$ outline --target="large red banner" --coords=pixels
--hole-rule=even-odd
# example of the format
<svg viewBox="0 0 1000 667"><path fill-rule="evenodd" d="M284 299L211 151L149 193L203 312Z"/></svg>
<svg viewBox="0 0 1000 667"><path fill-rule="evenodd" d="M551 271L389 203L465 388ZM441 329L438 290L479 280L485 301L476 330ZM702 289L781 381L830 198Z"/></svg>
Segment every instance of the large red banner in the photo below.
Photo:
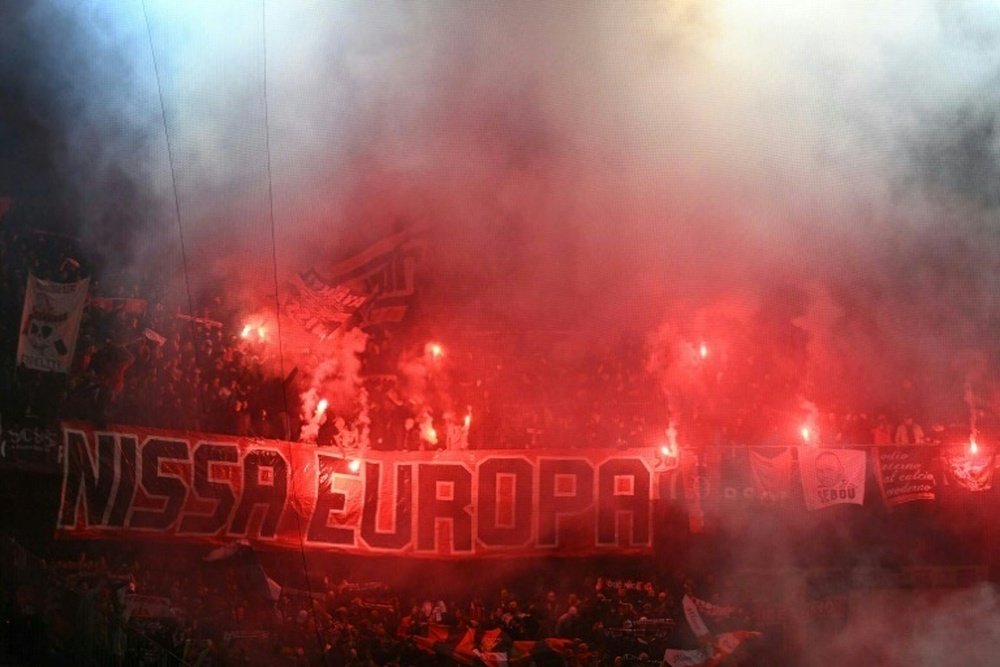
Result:
<svg viewBox="0 0 1000 667"><path fill-rule="evenodd" d="M362 554L408 554L427 557L574 555L647 552L652 549L652 524L656 474L663 464L654 449L509 451L369 452L346 458L339 450L304 444L119 426L97 429L87 424L67 423L62 426L65 450L61 499L56 531L59 537L153 539L219 544L244 539L255 545Z"/></svg>

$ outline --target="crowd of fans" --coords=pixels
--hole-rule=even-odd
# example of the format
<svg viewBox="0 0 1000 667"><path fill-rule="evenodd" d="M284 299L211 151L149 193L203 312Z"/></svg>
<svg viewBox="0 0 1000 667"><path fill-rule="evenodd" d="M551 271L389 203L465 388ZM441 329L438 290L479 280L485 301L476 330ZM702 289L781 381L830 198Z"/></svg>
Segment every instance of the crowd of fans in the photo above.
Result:
<svg viewBox="0 0 1000 667"><path fill-rule="evenodd" d="M74 655L84 664L266 664L350 666L473 664L460 658L453 664L445 656L446 637L470 636L483 662L475 664L492 664L490 654L506 654L513 664L583 666L659 664L665 648L697 648L698 640L685 620L680 598L697 590L693 579L677 572L658 581L554 573L544 582L523 577L500 589L480 590L466 582L450 587L440 583L436 591L417 591L376 581L360 583L320 575L301 589L267 587L267 574L282 578L282 565L271 564L266 576L257 555L248 549L214 563L181 551L139 558L120 547L103 546L99 555L42 560L11 539L5 537L3 615L10 643L0 643L0 658L52 663L61 655ZM751 628L755 601L731 584L717 584L708 577L701 586L745 607L727 607L726 618L713 620L713 632ZM538 642L555 638L565 640L549 645ZM752 651L759 657L764 647Z"/></svg>
<svg viewBox="0 0 1000 667"><path fill-rule="evenodd" d="M568 334L475 337L456 336L440 349L440 359L426 352L408 365L397 363L415 348L420 350L428 336L400 337L385 331L374 331L364 357L363 369L381 369L371 375L377 381L367 383L372 447L388 449L484 449L622 447L650 446L661 439L667 425L665 405L652 377L643 371L641 341L628 339L611 349L553 357L553 353L565 345ZM414 363L421 365L421 390L412 391L406 369ZM435 437L427 438L428 428L421 429L421 413L429 415Z"/></svg>
<svg viewBox="0 0 1000 667"><path fill-rule="evenodd" d="M969 424L922 425L911 412L826 412L787 405L794 373L786 359L777 361L760 354L728 359L724 373L709 360L682 392L664 392L664 379L650 364L650 340L627 335L609 344L578 340L571 332L454 335L432 354L426 349L430 334L412 326L367 330L353 399L326 413L309 439L321 444L382 449L491 449L544 447L638 447L663 445L672 415L685 441L724 445L785 443L798 435L798 424L808 422L813 438L832 443L906 443L943 442L968 436ZM29 217L0 227L0 310L5 326L0 329L0 351L5 359L0 380L3 397L0 412L15 420L72 418L267 438L299 439L314 414L304 414L301 396L313 369L293 368L281 378L274 341L244 334L243 324L221 295L201 294L193 316L180 302L169 306L163 281L152 276L118 275L93 279L70 374L39 373L13 365L27 275L65 282L96 273L72 238L36 231ZM978 429L992 430L987 414L981 414Z"/></svg>
<svg viewBox="0 0 1000 667"><path fill-rule="evenodd" d="M92 279L71 373L66 375L41 373L4 363L2 412L16 418L74 418L259 437L298 439L304 418L300 395L306 373L279 378L273 346L254 336L241 336L242 323L217 296L200 299L206 305L191 317L179 303L168 307L162 284L145 276L115 276L102 282ZM361 384L366 394L366 413L327 414L320 444L361 439L355 434L364 427L370 430L369 445L381 449L472 448L516 448L538 446L630 446L645 444L666 425L655 382L642 369L642 341L634 339L603 354L553 359L553 338L468 340L448 345L439 374L418 391L409 382L400 360L425 346L420 334L370 331L361 358ZM0 333L4 358L14 360L27 275L68 283L93 272L72 239L40 233L29 227L8 225L0 229L0 309L6 325ZM438 435L431 441L421 423L432 424Z"/></svg>
<svg viewBox="0 0 1000 667"><path fill-rule="evenodd" d="M22 216L13 224L0 225L0 315L4 324L0 331L0 351L5 359L0 380L3 398L0 412L19 420L36 418L45 421L68 417L102 422L119 421L133 424L279 438L290 438L297 397L289 384L267 369L261 347L243 340L217 319L224 310L220 298L210 295L199 300L208 304L191 316L179 303L169 307L163 280L133 275L115 275L99 281L74 239L37 231ZM14 365L25 289L28 275L64 283L91 276L88 304L84 310L72 369L66 374L36 372Z"/></svg>

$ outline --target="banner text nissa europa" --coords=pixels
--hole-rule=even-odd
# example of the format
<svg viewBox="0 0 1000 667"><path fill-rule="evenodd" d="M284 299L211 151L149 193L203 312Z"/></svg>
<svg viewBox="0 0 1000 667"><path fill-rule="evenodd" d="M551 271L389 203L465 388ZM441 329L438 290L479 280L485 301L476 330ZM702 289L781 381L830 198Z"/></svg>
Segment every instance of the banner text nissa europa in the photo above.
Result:
<svg viewBox="0 0 1000 667"><path fill-rule="evenodd" d="M405 553L435 557L495 555L591 554L606 550L647 551L651 549L656 454L653 450L593 451L365 452L355 472L340 451L290 443L115 426L101 431L83 424L65 424L63 430L65 453L57 534L64 537L169 539L215 543L246 539L253 543L357 553Z"/></svg>

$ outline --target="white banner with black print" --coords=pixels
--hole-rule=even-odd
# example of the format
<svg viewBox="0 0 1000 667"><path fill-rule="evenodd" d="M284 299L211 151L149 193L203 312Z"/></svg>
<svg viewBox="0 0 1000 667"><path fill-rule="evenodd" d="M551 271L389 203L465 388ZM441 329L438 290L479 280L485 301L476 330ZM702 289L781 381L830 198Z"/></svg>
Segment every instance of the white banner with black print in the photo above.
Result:
<svg viewBox="0 0 1000 667"><path fill-rule="evenodd" d="M71 366L82 313L86 300L90 278L71 283L60 283L42 280L30 274L26 288L17 353L17 363L33 370L67 373Z"/></svg>
<svg viewBox="0 0 1000 667"><path fill-rule="evenodd" d="M799 464L805 504L808 509L815 510L838 504L852 504L863 505L865 491L866 451L843 449L823 449L811 447L799 447Z"/></svg>

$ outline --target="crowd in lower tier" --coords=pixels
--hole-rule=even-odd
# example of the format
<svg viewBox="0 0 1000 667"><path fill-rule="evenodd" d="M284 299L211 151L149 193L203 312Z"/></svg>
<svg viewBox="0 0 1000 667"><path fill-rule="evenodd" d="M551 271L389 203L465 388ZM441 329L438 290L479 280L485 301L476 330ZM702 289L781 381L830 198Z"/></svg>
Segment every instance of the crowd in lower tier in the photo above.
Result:
<svg viewBox="0 0 1000 667"><path fill-rule="evenodd" d="M104 545L97 556L42 561L11 539L4 540L3 621L12 632L0 647L0 658L55 663L63 656L73 655L85 663L130 664L260 665L271 664L367 667L399 665L496 664L502 653L514 664L598 666L658 662L666 648L696 648L700 645L685 618L680 599L696 590L711 601L740 606L705 605L728 612L711 620L715 632L751 627L758 600L749 599L731 583L704 578L699 586L682 574L640 580L609 576L588 576L583 568L542 569L513 576L508 586L486 590L468 581L414 581L410 586L372 581L357 583L312 571L305 579L273 563L262 566L259 556L248 550L212 563L180 550L166 550L157 557L132 558L127 549ZM278 587L275 580L300 582ZM440 657L452 651L454 663Z"/></svg>

